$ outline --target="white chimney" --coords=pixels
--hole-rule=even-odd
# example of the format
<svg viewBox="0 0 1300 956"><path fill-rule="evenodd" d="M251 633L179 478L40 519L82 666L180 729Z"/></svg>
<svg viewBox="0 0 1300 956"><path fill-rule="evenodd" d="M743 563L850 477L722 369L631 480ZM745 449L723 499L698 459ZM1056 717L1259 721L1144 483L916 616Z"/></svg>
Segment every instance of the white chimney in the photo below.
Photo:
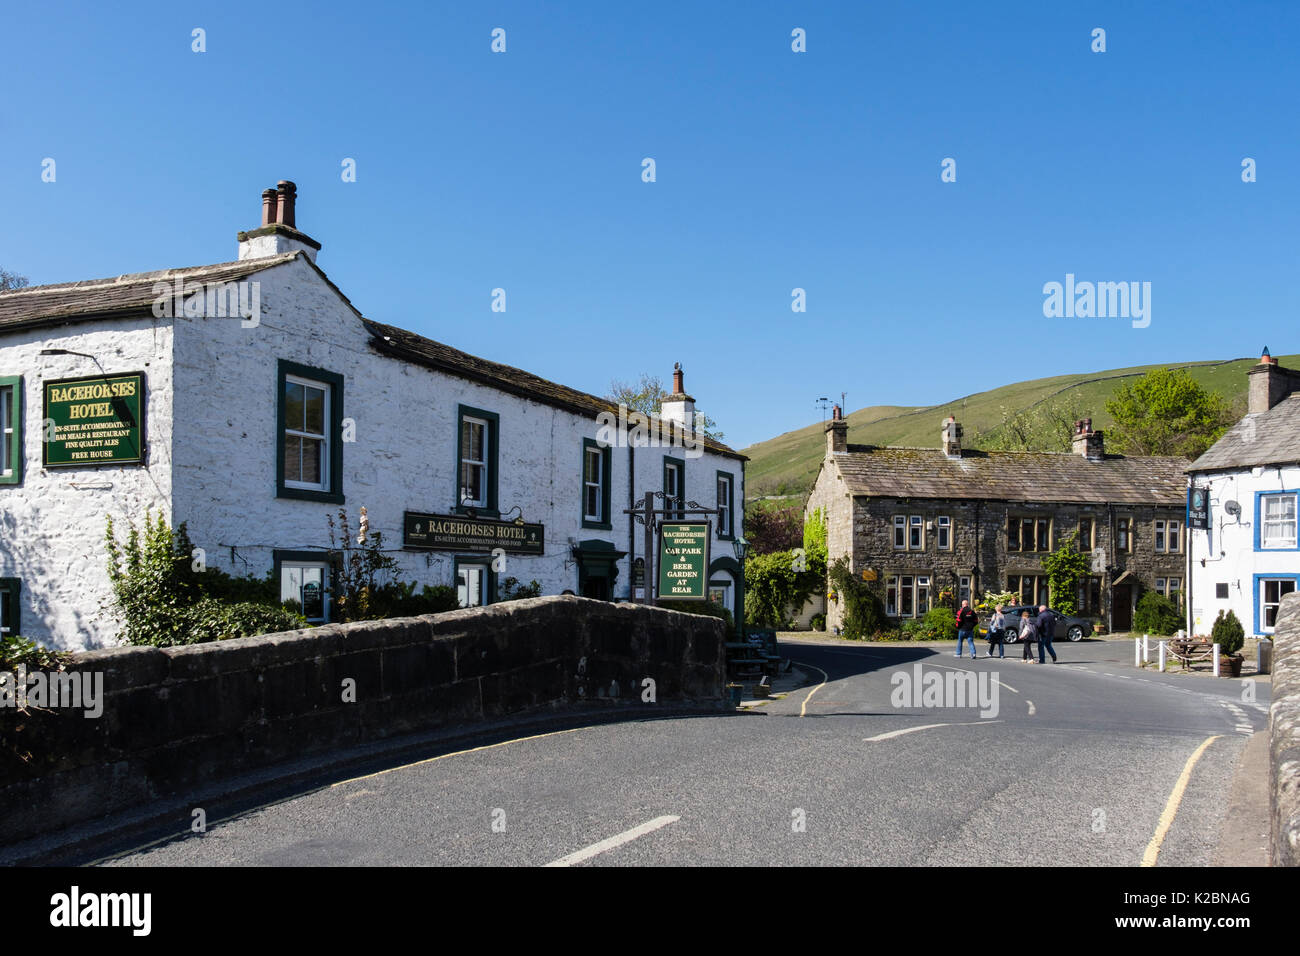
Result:
<svg viewBox="0 0 1300 956"><path fill-rule="evenodd" d="M690 432L694 433L695 400L684 392L683 381L683 372L679 363L675 363L673 377L673 393L662 399L660 415L663 420L675 422Z"/></svg>
<svg viewBox="0 0 1300 956"><path fill-rule="evenodd" d="M268 257L291 251L303 251L311 261L315 262L320 243L296 229L295 220L296 186L293 182L281 180L276 189L265 189L262 194L263 209L261 226L255 230L238 232L238 260Z"/></svg>

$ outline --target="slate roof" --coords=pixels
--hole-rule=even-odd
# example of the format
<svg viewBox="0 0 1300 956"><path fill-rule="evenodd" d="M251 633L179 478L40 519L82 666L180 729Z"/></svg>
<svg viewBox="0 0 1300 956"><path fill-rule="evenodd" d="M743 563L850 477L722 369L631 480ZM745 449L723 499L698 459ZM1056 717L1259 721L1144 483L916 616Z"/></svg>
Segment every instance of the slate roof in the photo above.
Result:
<svg viewBox="0 0 1300 956"><path fill-rule="evenodd" d="M1184 506L1186 498L1185 459L1174 457L1129 457L1108 454L1103 461L1089 461L1079 454L964 450L960 459L948 459L940 449L908 448L850 445L847 452L832 456L849 493L862 496L937 499L996 500L1035 502Z"/></svg>
<svg viewBox="0 0 1300 956"><path fill-rule="evenodd" d="M152 308L157 295L153 288L156 283L171 283L177 277L196 283L218 283L237 280L292 260L300 252L291 252L275 256L209 265L124 275L107 278L25 288L0 294L0 332L36 327L139 315L152 315Z"/></svg>
<svg viewBox="0 0 1300 956"><path fill-rule="evenodd" d="M1295 392L1267 411L1245 416L1200 457L1186 469L1189 473L1246 468L1261 465L1283 464L1300 462L1300 392Z"/></svg>
<svg viewBox="0 0 1300 956"><path fill-rule="evenodd" d="M217 264L34 287L0 293L0 333L28 328L152 314L156 283L171 283L178 277L193 283L232 282L301 257L339 296L366 326L379 353L433 368L545 404L592 417L603 411L617 412L617 407L604 399L544 379L511 366L486 360L408 331L364 318L325 273L300 251ZM706 439L703 446L712 452L740 460L749 459L720 442Z"/></svg>
<svg viewBox="0 0 1300 956"><path fill-rule="evenodd" d="M477 357L436 341L402 329L363 318L364 325L374 338L373 345L380 352L481 383L514 394L580 414L594 416L601 412L618 412L618 406L605 399L552 382L516 368ZM703 446L712 452L741 460L749 460L745 456L725 445L706 438Z"/></svg>

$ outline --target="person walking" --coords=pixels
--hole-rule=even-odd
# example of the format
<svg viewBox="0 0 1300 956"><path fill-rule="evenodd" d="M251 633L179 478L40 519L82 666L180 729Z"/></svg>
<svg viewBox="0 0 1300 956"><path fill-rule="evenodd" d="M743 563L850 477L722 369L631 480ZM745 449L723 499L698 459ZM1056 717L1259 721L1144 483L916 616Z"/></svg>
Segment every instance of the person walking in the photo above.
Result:
<svg viewBox="0 0 1300 956"><path fill-rule="evenodd" d="M1055 623L1055 614L1045 605L1040 605L1037 626L1039 641L1039 664L1046 664L1046 654L1050 653L1053 663L1057 663L1057 656L1053 647Z"/></svg>
<svg viewBox="0 0 1300 956"><path fill-rule="evenodd" d="M1025 610L1021 614L1019 638L1023 646L1022 662L1034 663L1032 644L1037 638L1037 630L1035 622L1030 616L1029 611Z"/></svg>
<svg viewBox="0 0 1300 956"><path fill-rule="evenodd" d="M960 609L956 612L957 642L957 650L956 657L962 657L963 642L968 639L970 644L972 659L977 659L977 654L974 636L978 621L976 613L970 608L968 600L962 600Z"/></svg>
<svg viewBox="0 0 1300 956"><path fill-rule="evenodd" d="M998 604L988 626L988 647L987 656L992 659L995 643L999 652L999 658L1005 658L1005 636L1006 620L1003 610L1003 605Z"/></svg>

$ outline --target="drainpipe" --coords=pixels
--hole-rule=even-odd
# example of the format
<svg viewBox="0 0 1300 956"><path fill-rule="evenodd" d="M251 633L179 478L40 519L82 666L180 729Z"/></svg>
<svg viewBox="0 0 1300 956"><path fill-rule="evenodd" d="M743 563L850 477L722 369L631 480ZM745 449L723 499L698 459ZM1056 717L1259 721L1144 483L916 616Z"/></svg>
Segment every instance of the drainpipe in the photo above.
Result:
<svg viewBox="0 0 1300 956"><path fill-rule="evenodd" d="M981 511L982 501L977 499L976 507L975 536L975 560L973 568L971 602L973 608L977 604L976 597L981 589L980 587L981 555L980 549L981 539Z"/></svg>
<svg viewBox="0 0 1300 956"><path fill-rule="evenodd" d="M1116 535L1115 516L1113 503L1108 503L1108 516L1109 538L1111 544L1110 551L1113 562L1117 562L1118 556L1116 541ZM1114 610L1114 598L1113 581L1107 580L1107 630L1109 634L1114 634L1113 614ZM1113 578L1113 573L1109 569L1118 565L1113 563L1107 569L1108 576Z"/></svg>
<svg viewBox="0 0 1300 956"><path fill-rule="evenodd" d="M628 554L629 565L628 570L628 597L629 603L635 601L635 590L633 580L633 569L636 557L635 550L635 520L632 514L627 514L629 543ZM635 456L633 443L628 442L628 473L629 477L628 504L629 509L635 508Z"/></svg>

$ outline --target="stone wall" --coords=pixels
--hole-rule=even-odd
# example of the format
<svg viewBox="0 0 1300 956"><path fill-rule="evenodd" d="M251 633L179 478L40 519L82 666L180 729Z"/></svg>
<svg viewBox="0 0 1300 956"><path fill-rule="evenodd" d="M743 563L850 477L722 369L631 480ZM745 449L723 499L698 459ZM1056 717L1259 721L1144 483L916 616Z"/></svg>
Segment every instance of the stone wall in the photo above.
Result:
<svg viewBox="0 0 1300 956"><path fill-rule="evenodd" d="M1270 712L1270 756L1271 864L1275 866L1300 866L1300 592L1284 597L1277 623L1273 655L1272 696Z"/></svg>
<svg viewBox="0 0 1300 956"><path fill-rule="evenodd" d="M247 770L407 733L456 727L504 717L625 707L651 715L664 704L721 709L725 683L724 624L716 618L566 596L531 599L416 618L359 623L175 648L129 647L79 654L73 671L103 674L104 712L95 720L73 710L0 712L0 844L141 805ZM643 701L646 677L654 682L654 702ZM355 682L355 701L345 700L347 681ZM15 750L31 753L27 764L14 757Z"/></svg>

